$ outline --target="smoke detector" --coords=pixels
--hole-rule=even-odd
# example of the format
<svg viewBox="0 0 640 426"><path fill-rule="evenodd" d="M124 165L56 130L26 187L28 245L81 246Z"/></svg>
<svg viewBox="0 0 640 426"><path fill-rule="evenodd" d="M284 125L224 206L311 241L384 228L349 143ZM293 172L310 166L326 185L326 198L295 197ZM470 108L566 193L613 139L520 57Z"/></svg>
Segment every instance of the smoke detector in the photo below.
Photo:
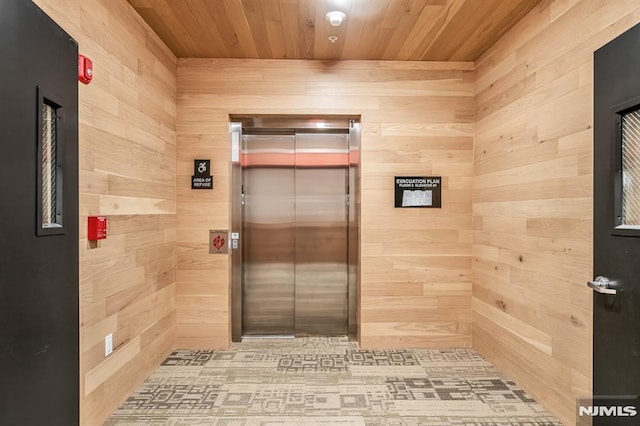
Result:
<svg viewBox="0 0 640 426"><path fill-rule="evenodd" d="M344 12L340 11L329 11L325 16L325 20L329 21L330 25L335 27L340 26L347 16Z"/></svg>

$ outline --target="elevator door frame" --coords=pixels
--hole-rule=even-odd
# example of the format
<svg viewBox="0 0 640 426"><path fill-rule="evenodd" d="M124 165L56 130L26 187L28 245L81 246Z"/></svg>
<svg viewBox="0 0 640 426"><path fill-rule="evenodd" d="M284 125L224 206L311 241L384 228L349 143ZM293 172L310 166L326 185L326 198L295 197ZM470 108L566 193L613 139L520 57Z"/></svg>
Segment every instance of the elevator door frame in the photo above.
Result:
<svg viewBox="0 0 640 426"><path fill-rule="evenodd" d="M242 202L242 144L243 128L270 132L289 131L329 133L342 129L348 134L349 162L348 179L348 216L347 261L348 278L347 287L347 335L350 341L358 341L359 337L360 241L360 154L360 128L359 117L349 116L250 116L232 116L230 126L230 144L231 154L230 177L230 233L240 237L231 252L230 261L230 279L231 337L234 342L240 342L243 336L242 315L243 304L242 299L243 272L242 251Z"/></svg>

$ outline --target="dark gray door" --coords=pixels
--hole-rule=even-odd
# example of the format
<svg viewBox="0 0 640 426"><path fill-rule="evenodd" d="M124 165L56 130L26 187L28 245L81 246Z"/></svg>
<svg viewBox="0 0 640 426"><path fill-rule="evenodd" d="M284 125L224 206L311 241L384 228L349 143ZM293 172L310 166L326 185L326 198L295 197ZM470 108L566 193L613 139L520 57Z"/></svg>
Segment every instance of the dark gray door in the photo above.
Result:
<svg viewBox="0 0 640 426"><path fill-rule="evenodd" d="M595 425L640 425L640 410L637 397L640 393L640 24L595 52L594 97L594 276L594 281L588 284L594 289L593 393L595 407L617 407L612 410L595 409L591 412Z"/></svg>
<svg viewBox="0 0 640 426"><path fill-rule="evenodd" d="M77 145L78 129L77 44L30 0L1 0L0 6L0 306L0 425L73 425L79 423L78 264L78 176Z"/></svg>

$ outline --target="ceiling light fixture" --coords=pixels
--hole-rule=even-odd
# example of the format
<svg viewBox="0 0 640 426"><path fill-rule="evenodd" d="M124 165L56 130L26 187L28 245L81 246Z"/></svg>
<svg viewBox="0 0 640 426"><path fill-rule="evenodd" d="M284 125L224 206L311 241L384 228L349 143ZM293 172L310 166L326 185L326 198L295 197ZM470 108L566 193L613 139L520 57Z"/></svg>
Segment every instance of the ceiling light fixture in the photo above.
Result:
<svg viewBox="0 0 640 426"><path fill-rule="evenodd" d="M330 25L335 27L340 26L347 16L344 12L340 11L329 11L325 16L325 20L329 21Z"/></svg>

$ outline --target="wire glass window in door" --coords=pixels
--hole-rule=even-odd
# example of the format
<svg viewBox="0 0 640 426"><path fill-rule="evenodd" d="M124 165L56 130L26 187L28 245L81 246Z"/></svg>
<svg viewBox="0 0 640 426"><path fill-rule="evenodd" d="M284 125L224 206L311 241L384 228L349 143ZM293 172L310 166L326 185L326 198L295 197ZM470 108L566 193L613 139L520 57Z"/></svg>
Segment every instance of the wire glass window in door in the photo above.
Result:
<svg viewBox="0 0 640 426"><path fill-rule="evenodd" d="M640 108L623 114L621 118L622 152L622 197L621 226L640 226Z"/></svg>
<svg viewBox="0 0 640 426"><path fill-rule="evenodd" d="M40 95L38 105L38 162L39 166L38 183L38 235L50 235L63 233L62 196L62 178L61 149L62 143L60 139L61 131L61 106L44 95L40 89Z"/></svg>
<svg viewBox="0 0 640 426"><path fill-rule="evenodd" d="M41 156L42 178L42 227L56 226L56 202L57 164L56 159L57 155L56 144L56 120L55 109L50 105L43 103L41 112L42 116L42 149Z"/></svg>

